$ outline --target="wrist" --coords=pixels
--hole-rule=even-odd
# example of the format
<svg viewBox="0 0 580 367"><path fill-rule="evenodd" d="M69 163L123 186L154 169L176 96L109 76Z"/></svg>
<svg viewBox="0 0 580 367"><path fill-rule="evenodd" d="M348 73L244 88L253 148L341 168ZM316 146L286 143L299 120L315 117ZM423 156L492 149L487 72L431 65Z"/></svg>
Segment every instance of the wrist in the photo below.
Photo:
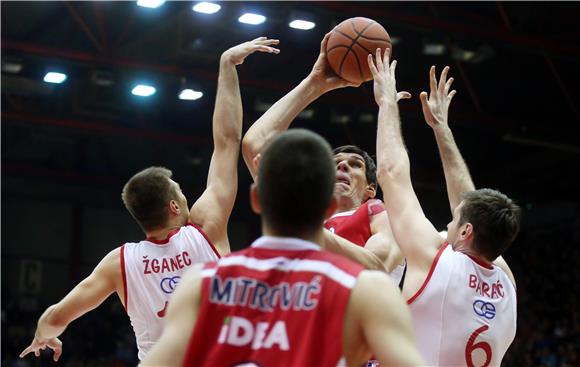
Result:
<svg viewBox="0 0 580 367"><path fill-rule="evenodd" d="M396 99L386 98L380 98L378 102L379 107L384 108L397 108L398 106Z"/></svg>
<svg viewBox="0 0 580 367"><path fill-rule="evenodd" d="M312 100L316 99L326 93L327 91L323 83L321 83L315 78L308 76L300 82L300 87L302 88L302 92L304 96Z"/></svg>

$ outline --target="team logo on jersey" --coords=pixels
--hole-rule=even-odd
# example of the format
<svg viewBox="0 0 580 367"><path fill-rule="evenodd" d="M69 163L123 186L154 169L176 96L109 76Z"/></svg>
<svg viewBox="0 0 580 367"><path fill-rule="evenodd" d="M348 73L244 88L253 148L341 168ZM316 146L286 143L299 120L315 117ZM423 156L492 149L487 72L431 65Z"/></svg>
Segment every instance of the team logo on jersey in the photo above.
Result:
<svg viewBox="0 0 580 367"><path fill-rule="evenodd" d="M178 285L181 277L179 276L174 276L172 277L167 277L162 279L160 283L160 287L162 291L168 294L170 294L174 292L176 286Z"/></svg>
<svg viewBox="0 0 580 367"><path fill-rule="evenodd" d="M218 343L241 347L250 346L253 350L264 349L271 349L276 345L281 350L286 351L290 349L286 325L283 320L276 320L272 326L267 322L258 322L254 324L249 320L243 317L235 316L224 318L224 323L220 331L218 338Z"/></svg>
<svg viewBox="0 0 580 367"><path fill-rule="evenodd" d="M495 306L491 303L487 302L485 302L482 300L476 300L473 304L473 309L474 311L477 315L482 316L490 320L494 318L496 314L496 310Z"/></svg>

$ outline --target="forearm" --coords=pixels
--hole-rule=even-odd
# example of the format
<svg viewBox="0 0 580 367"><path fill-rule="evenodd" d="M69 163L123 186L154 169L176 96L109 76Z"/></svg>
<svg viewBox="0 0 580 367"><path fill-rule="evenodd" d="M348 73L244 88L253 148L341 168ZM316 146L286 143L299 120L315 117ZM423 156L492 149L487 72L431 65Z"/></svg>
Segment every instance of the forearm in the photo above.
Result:
<svg viewBox="0 0 580 367"><path fill-rule="evenodd" d="M46 340L57 337L62 334L68 325L68 321L59 316L58 304L56 304L51 306L43 313L38 322L35 337L41 340Z"/></svg>
<svg viewBox="0 0 580 367"><path fill-rule="evenodd" d="M394 102L384 102L379 105L377 139L377 176L380 184L385 196L385 204L392 202L397 193L390 189L391 184L396 180L400 180L406 178L410 181L410 165L408 156L402 136L398 105Z"/></svg>
<svg viewBox="0 0 580 367"><path fill-rule="evenodd" d="M327 230L325 230L325 234L323 246L324 249L344 256L364 266L366 269L373 270L385 271L382 261L374 254L370 251L363 248L339 236L334 234Z"/></svg>
<svg viewBox="0 0 580 367"><path fill-rule="evenodd" d="M288 129L293 120L311 103L323 94L323 90L315 85L308 77L297 86L268 109L247 131L243 139L243 151L245 161L250 163L254 156L261 152L266 145L278 134Z"/></svg>
<svg viewBox="0 0 580 367"><path fill-rule="evenodd" d="M450 206L452 212L459 204L461 200L460 196L462 192L476 190L468 168L460 152L454 139L453 134L448 126L438 127L434 129L435 136L439 152L443 167L447 188Z"/></svg>
<svg viewBox="0 0 580 367"><path fill-rule="evenodd" d="M217 148L221 144L228 144L232 143L239 145L241 138L243 114L237 69L232 60L227 57L222 56L220 60L220 68L213 119L213 132L214 142Z"/></svg>

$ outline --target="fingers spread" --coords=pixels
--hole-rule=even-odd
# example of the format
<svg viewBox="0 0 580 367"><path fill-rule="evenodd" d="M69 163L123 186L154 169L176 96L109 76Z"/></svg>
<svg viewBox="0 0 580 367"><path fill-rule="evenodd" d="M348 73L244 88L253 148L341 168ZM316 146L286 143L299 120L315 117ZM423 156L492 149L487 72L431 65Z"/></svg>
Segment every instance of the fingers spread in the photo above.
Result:
<svg viewBox="0 0 580 367"><path fill-rule="evenodd" d="M441 77L439 81L438 90L441 92L443 92L444 86L446 82L447 75L450 68L448 67L450 66L445 66L441 74Z"/></svg>
<svg viewBox="0 0 580 367"><path fill-rule="evenodd" d="M452 76L445 84L444 90L444 94L447 94L454 80L454 79Z"/></svg>
<svg viewBox="0 0 580 367"><path fill-rule="evenodd" d="M394 79L395 76L395 72L397 64L397 60L394 60L391 64L390 68L391 74Z"/></svg>
<svg viewBox="0 0 580 367"><path fill-rule="evenodd" d="M456 94L456 90L452 90L449 95L448 97L450 102L451 100L454 96Z"/></svg>
<svg viewBox="0 0 580 367"><path fill-rule="evenodd" d="M368 62L369 68L374 79L374 76L375 78L378 72L376 67L375 66L372 54L368 54L367 60Z"/></svg>
<svg viewBox="0 0 580 367"><path fill-rule="evenodd" d="M432 96L434 94L437 89L436 75L436 71L435 66L431 66L429 74L430 80L430 90Z"/></svg>

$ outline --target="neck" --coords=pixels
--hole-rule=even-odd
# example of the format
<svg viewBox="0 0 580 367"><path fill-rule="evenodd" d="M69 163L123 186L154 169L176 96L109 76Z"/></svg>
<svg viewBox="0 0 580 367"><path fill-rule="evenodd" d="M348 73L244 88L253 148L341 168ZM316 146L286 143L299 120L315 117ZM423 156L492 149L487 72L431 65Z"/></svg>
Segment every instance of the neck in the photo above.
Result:
<svg viewBox="0 0 580 367"><path fill-rule="evenodd" d="M469 245L465 243L455 244L454 249L455 251L459 252L477 259L482 262L486 264L490 264L493 263L477 252Z"/></svg>
<svg viewBox="0 0 580 367"><path fill-rule="evenodd" d="M176 224L175 225L171 225L160 229L148 231L147 230L146 235L148 239L159 240L163 240L167 238L170 232L174 231L174 230L179 228L183 225Z"/></svg>
<svg viewBox="0 0 580 367"><path fill-rule="evenodd" d="M303 240L312 242L319 245L323 244L324 238L324 230L322 226L318 229L312 232L304 232L288 234L279 232L271 229L264 222L262 225L263 228L262 233L264 236L279 237L286 237L297 238Z"/></svg>
<svg viewBox="0 0 580 367"><path fill-rule="evenodd" d="M353 197L347 196L339 196L337 202L337 207L336 211L332 214L340 213L352 210L354 210L361 206L362 203L359 201L355 201Z"/></svg>

